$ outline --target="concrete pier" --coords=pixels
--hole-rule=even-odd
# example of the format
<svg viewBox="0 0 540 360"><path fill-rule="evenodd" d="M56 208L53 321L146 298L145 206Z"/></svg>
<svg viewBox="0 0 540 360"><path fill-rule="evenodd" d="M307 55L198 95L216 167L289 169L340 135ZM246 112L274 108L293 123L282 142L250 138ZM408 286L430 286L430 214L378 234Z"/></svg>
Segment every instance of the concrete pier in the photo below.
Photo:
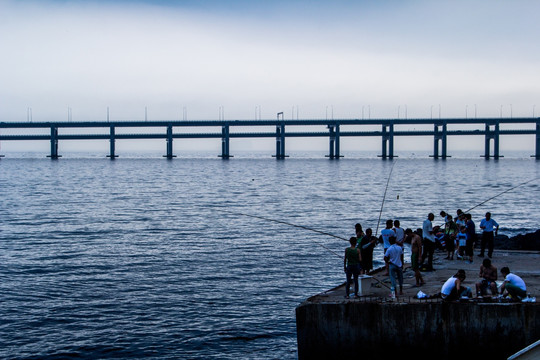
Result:
<svg viewBox="0 0 540 360"><path fill-rule="evenodd" d="M298 348L299 359L332 359L352 357L371 359L406 357L417 359L447 359L454 358L469 359L475 357L495 359L505 359L540 339L539 302L499 302L497 298L488 297L481 299L476 298L454 302L445 302L440 299L416 299L419 290L429 295L437 294L445 281L460 269L464 269L468 275L464 285L472 288L474 294L482 259L477 256L472 264L461 260L445 260L441 251L434 261L435 272L421 272L427 285L415 287L414 273L409 267L405 272L403 295L393 300L389 298L390 291L388 277L383 275L381 270L372 274L371 288L358 299L345 299L344 284L323 293L309 298L296 309ZM526 283L528 292L533 296L538 296L540 288L540 252L496 251L492 260L497 269L507 265L512 272L522 277ZM499 281L503 280L499 272Z"/></svg>

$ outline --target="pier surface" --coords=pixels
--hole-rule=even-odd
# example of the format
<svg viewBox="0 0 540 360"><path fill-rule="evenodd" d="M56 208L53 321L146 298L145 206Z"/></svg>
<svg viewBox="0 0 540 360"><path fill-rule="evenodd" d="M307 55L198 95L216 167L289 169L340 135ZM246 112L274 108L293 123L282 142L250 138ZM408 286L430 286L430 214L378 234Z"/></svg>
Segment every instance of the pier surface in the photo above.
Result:
<svg viewBox="0 0 540 360"><path fill-rule="evenodd" d="M390 283L382 268L372 273L367 286L363 285L361 298L345 298L345 286L341 285L309 298L297 307L296 313L298 348L299 359L360 357L368 359L375 358L395 358L407 356L417 359L485 358L496 359L506 359L513 354L540 339L540 298L540 251L525 251L495 250L491 261L498 270L498 281L502 282L501 267L508 266L511 272L523 278L527 286L527 292L537 298L537 302L499 302L497 298L473 299L445 302L439 298L427 299L415 299L420 290L429 296L438 294L444 282L460 269L465 269L467 276L464 285L470 287L475 294L475 285L479 278L479 269L483 259L475 255L473 263L461 260L445 260L446 252L436 251L433 264L435 271L422 273L426 285L415 287L414 272L405 264L403 295L390 299Z"/></svg>
<svg viewBox="0 0 540 360"><path fill-rule="evenodd" d="M420 272L426 284L420 287L415 287L414 271L410 268L410 264L405 264L403 292L403 296L398 296L397 301L404 302L418 302L423 301L413 298L421 291L429 296L440 292L443 283L460 269L464 269L467 275L464 285L470 287L475 294L475 284L479 279L479 271L483 258L475 256L471 265L468 261L458 260L445 260L446 252L438 251L434 257L434 272ZM505 266L509 267L510 271L521 277L526 283L528 293L537 297L540 303L540 251L533 251L494 250L492 264L498 269L498 282L502 282L503 278L499 270ZM390 292L390 281L389 276L384 276L384 269L378 269L371 274L372 278L370 288L364 288L363 296L376 298L387 299ZM343 284L333 289L309 298L308 302L347 301L366 301L367 299L345 299L345 285ZM351 285L351 294L355 286Z"/></svg>

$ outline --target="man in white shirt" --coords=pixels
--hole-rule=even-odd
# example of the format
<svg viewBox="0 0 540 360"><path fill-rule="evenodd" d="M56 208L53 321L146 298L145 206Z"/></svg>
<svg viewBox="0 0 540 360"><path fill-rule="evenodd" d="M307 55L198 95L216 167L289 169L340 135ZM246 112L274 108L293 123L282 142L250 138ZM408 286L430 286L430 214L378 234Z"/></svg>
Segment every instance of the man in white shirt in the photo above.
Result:
<svg viewBox="0 0 540 360"><path fill-rule="evenodd" d="M386 250L384 258L385 262L388 264L391 283L391 297L397 297L396 279L399 283L400 295L403 295L402 289L403 287L403 251L402 247L396 244L396 238L393 236L389 238L390 243L390 247Z"/></svg>
<svg viewBox="0 0 540 360"><path fill-rule="evenodd" d="M527 296L526 291L526 286L524 281L518 276L510 272L508 267L501 268L501 273L505 278L503 283L501 286L501 294L503 294L505 290L513 299L521 300Z"/></svg>

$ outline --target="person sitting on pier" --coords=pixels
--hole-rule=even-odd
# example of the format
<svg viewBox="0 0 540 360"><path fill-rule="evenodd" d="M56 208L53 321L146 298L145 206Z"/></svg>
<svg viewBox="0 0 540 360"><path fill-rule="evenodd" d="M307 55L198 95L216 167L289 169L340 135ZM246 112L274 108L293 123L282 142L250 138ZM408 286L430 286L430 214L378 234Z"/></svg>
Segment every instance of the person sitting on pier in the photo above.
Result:
<svg viewBox="0 0 540 360"><path fill-rule="evenodd" d="M358 297L359 286L358 279L360 273L361 255L360 250L356 247L357 241L357 237L351 237L349 241L351 246L345 249L344 264L344 270L346 274L346 298L349 298L350 292L350 287L353 277L354 279L354 289L355 297Z"/></svg>
<svg viewBox="0 0 540 360"><path fill-rule="evenodd" d="M399 283L399 294L403 296L403 251L402 247L396 244L396 237L394 236L389 237L390 246L385 253L384 258L387 265L388 265L391 283L391 297L397 297L396 279Z"/></svg>
<svg viewBox="0 0 540 360"><path fill-rule="evenodd" d="M462 285L466 278L466 274L464 270L460 269L455 275L447 280L443 285L441 291L441 296L443 300L450 301L457 300L463 297L471 297L472 293L470 288Z"/></svg>
<svg viewBox="0 0 540 360"><path fill-rule="evenodd" d="M367 227L365 234L360 241L359 246L361 254L361 274L366 274L373 269L373 251L377 243L377 238L372 235L372 229Z"/></svg>
<svg viewBox="0 0 540 360"><path fill-rule="evenodd" d="M497 286L496 282L497 278L497 267L493 266L490 259L484 259L482 264L480 268L480 272L479 275L482 280L476 283L476 289L477 297L483 296L487 294L488 287L491 291L492 295L497 295L498 291L497 290Z"/></svg>
<svg viewBox="0 0 540 360"><path fill-rule="evenodd" d="M500 292L502 296L506 292L512 299L521 300L527 296L526 291L526 287L525 283L522 278L510 272L508 267L501 268L501 273L505 278L503 284L501 285Z"/></svg>

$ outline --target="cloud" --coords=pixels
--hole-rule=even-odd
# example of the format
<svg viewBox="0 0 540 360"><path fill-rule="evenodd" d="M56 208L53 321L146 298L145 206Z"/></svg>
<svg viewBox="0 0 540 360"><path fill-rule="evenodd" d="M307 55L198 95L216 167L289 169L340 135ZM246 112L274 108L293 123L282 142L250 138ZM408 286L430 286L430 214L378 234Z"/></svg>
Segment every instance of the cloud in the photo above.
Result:
<svg viewBox="0 0 540 360"><path fill-rule="evenodd" d="M540 91L540 74L537 70L540 51L534 47L540 28L534 17L540 6L530 1L495 2L435 1L388 2L352 1L323 2L285 1L188 2L102 1L0 1L0 46L0 119L20 120L26 117L28 107L33 108L33 120L50 120L65 117L67 107L72 108L74 120L103 120L108 106L113 117L118 119L143 118L145 106L151 119L180 118L185 106L191 119L217 118L220 105L231 118L252 118L256 106L261 106L263 118L274 118L277 111L285 111L290 118L294 106L302 117L323 118L329 105L339 117L359 117L363 107L370 106L372 117L394 117L399 109L408 108L408 117L428 117L433 106L442 108L443 116L461 116L476 103L482 117L498 115L502 104L506 112L512 106L514 116L529 116Z"/></svg>

